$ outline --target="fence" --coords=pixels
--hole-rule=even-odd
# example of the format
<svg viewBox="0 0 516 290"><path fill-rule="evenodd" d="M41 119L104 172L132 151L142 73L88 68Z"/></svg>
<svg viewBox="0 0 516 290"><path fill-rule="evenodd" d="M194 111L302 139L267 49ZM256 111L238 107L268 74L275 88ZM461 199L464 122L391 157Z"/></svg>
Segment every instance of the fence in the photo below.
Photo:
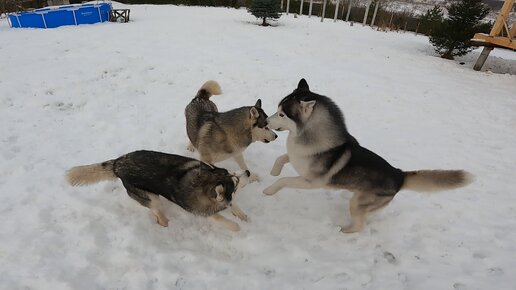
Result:
<svg viewBox="0 0 516 290"><path fill-rule="evenodd" d="M365 24L377 27L380 30L393 30L397 31L402 30L426 34L428 32L420 24L420 20L418 16L409 11L399 12L387 11L382 7L381 2L373 1L369 7L364 6L360 6L354 1L340 1L336 2L328 1L312 1L312 5L310 5L310 0L304 0L302 5L300 0L282 0L282 7L283 11L287 12L287 5L289 14L297 14L308 15L321 18L324 12L324 19L333 20L340 20L349 21L352 23L364 23L364 16L366 16ZM376 5L378 2L378 8ZM372 23L374 17L374 23Z"/></svg>

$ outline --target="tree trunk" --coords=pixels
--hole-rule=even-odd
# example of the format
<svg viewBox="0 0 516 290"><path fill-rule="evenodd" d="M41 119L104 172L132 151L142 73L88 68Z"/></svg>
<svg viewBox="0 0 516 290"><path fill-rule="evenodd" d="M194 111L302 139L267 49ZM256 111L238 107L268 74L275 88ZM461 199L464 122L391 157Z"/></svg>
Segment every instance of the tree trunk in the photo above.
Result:
<svg viewBox="0 0 516 290"><path fill-rule="evenodd" d="M442 58L452 60L454 59L453 54L452 56L453 49L448 49L445 53L441 55Z"/></svg>
<svg viewBox="0 0 516 290"><path fill-rule="evenodd" d="M262 27L263 26L267 26L266 19L266 17L263 17Z"/></svg>

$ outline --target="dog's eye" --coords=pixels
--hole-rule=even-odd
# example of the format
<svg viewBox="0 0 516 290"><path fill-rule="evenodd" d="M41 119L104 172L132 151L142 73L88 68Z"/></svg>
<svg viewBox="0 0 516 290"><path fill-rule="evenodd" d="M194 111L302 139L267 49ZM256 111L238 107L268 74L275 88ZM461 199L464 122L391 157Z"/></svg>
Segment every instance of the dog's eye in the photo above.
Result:
<svg viewBox="0 0 516 290"><path fill-rule="evenodd" d="M284 117L284 114L280 113L279 115L280 117Z"/></svg>

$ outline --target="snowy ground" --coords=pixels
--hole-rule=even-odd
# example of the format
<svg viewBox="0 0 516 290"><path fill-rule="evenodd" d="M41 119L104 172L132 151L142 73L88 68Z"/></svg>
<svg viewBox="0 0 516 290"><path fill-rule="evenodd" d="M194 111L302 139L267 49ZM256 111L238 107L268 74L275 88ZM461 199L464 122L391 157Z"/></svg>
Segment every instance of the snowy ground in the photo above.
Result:
<svg viewBox="0 0 516 290"><path fill-rule="evenodd" d="M435 57L426 38L412 34L382 33L358 26L306 18L281 17L278 27L261 27L242 9L131 5L132 22L126 24L110 23L47 30L9 29L5 19L0 22L0 281L0 289L500 289L516 289L516 196L514 192L516 163L516 53L495 50L485 68L494 72L476 72L471 69L478 52L454 62ZM221 110L252 104L260 97L268 114L274 113L278 100L293 90L302 76L307 79L313 91L332 97L343 108L350 131L363 144L402 169L464 168L474 173L478 180L468 188L431 195L402 191L391 205L371 219L363 233L344 235L337 228L348 223L349 192L285 190L270 198L260 192L276 179L268 175L275 158L285 152L285 134L272 144L253 144L246 153L247 164L264 179L245 188L237 198L242 209L248 213L252 221L241 224L241 231L235 234L166 202L165 212L172 221L167 229L157 225L149 212L128 198L119 182L80 188L69 187L62 178L66 169L76 165L103 161L140 148L188 155L183 110L200 85L209 78L220 82L225 94L214 99ZM233 170L237 166L230 161L219 164ZM287 166L282 176L295 174L291 167Z"/></svg>

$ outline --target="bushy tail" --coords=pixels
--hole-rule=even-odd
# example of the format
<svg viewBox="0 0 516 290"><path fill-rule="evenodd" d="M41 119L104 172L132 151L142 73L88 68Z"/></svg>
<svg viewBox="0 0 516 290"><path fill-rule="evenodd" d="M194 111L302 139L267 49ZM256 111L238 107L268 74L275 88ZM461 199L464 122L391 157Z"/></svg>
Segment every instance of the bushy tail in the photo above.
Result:
<svg viewBox="0 0 516 290"><path fill-rule="evenodd" d="M117 178L113 172L113 168L114 160L108 161L96 164L80 166L74 167L67 171L66 176L67 182L73 186L80 186L87 185L107 180L114 180Z"/></svg>
<svg viewBox="0 0 516 290"><path fill-rule="evenodd" d="M417 171L411 171L405 172L405 180L402 189L406 189L421 192L431 192L455 189L465 186L472 182L474 178L471 173L461 170L421 170Z"/></svg>
<svg viewBox="0 0 516 290"><path fill-rule="evenodd" d="M202 86L197 93L196 97L207 99L208 99L213 95L218 95L222 94L222 92L221 88L217 82L212 80L208 80L210 81L205 82Z"/></svg>

